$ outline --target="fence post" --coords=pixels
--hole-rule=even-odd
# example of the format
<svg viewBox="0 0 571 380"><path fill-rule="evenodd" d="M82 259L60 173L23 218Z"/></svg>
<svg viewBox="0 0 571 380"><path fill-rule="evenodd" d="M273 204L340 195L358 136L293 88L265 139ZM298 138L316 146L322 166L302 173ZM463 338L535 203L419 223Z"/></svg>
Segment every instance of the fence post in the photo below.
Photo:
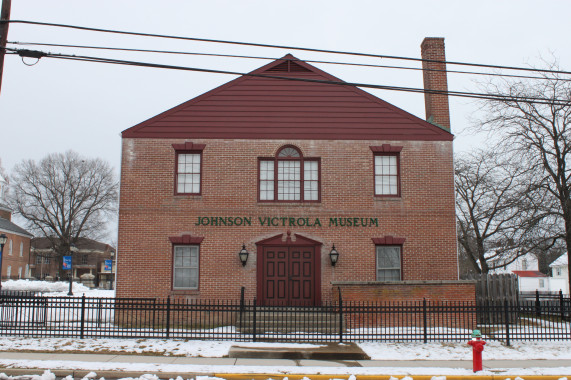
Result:
<svg viewBox="0 0 571 380"><path fill-rule="evenodd" d="M562 290L560 288L559 293L560 313L561 319L563 322L565 319L564 302Z"/></svg>
<svg viewBox="0 0 571 380"><path fill-rule="evenodd" d="M242 325L244 308L245 294L245 287L241 287L240 303L239 310L239 329L241 333L242 331Z"/></svg>
<svg viewBox="0 0 571 380"><path fill-rule="evenodd" d="M504 301L504 317L505 321L506 337L506 345L509 346L510 346L510 339L509 322L509 318L508 301L506 298Z"/></svg>
<svg viewBox="0 0 571 380"><path fill-rule="evenodd" d="M166 325L166 337L167 339L170 338L170 320L171 304L171 300L169 295L167 298L167 306Z"/></svg>
<svg viewBox="0 0 571 380"><path fill-rule="evenodd" d="M535 302L536 316L541 316L541 305L539 296L539 292L540 291L536 290L536 298Z"/></svg>
<svg viewBox="0 0 571 380"><path fill-rule="evenodd" d="M256 298L254 298L253 303L253 342L256 342L256 327L257 329L256 322Z"/></svg>
<svg viewBox="0 0 571 380"><path fill-rule="evenodd" d="M82 297L81 309L81 313L80 332L80 338L83 339L84 337L85 318L85 314L86 306L85 308L86 301L86 297L84 293Z"/></svg>
<svg viewBox="0 0 571 380"><path fill-rule="evenodd" d="M343 302L341 293L341 289L338 286L339 301L339 343L343 343Z"/></svg>
<svg viewBox="0 0 571 380"><path fill-rule="evenodd" d="M424 343L427 343L427 302L425 298L423 298L423 333Z"/></svg>

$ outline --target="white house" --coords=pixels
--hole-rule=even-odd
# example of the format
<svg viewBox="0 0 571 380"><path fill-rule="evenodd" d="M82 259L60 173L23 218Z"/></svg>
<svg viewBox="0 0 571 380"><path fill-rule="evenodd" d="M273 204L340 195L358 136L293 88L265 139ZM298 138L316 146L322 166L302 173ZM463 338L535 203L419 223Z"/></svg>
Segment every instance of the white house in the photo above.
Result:
<svg viewBox="0 0 571 380"><path fill-rule="evenodd" d="M554 291L559 291L560 288L555 289L551 289L551 278L539 271L539 263L537 258L532 254L527 254L527 255L519 257L511 263L505 264L502 267L490 270L490 273L512 273L518 275L518 282L519 292L534 292L537 290L541 292ZM501 265L507 261L503 259L494 259L489 262L491 267ZM492 256L493 252L486 256Z"/></svg>
<svg viewBox="0 0 571 380"><path fill-rule="evenodd" d="M552 277L550 281L552 285L558 291L560 288L564 294L569 295L569 283L568 260L568 255L564 254L557 259L549 265L552 269Z"/></svg>

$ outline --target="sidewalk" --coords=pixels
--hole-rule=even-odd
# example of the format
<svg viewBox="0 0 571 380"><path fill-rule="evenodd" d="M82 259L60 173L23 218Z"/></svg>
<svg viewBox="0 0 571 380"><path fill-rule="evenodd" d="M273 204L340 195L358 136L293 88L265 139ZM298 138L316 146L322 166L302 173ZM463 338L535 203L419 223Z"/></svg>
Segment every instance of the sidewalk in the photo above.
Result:
<svg viewBox="0 0 571 380"><path fill-rule="evenodd" d="M59 377L70 375L77 379L92 371L97 372L97 378L113 379L129 377L137 378L144 374L156 374L162 379L174 379L178 376L187 379L202 376L218 377L222 379L281 379L287 376L289 380L302 379L305 375L311 379L346 379L351 375L356 375L357 379L387 379L391 376L411 376L415 379L429 379L433 376L446 376L447 380L459 378L497 379L514 378L519 375L525 379L559 379L565 376L571 377L571 360L489 360L484 362L484 370L474 376L471 361L457 360L450 361L434 360L397 361L369 360L314 360L227 358L209 358L138 355L95 354L0 352L0 373L5 373L10 376L40 374L47 369Z"/></svg>

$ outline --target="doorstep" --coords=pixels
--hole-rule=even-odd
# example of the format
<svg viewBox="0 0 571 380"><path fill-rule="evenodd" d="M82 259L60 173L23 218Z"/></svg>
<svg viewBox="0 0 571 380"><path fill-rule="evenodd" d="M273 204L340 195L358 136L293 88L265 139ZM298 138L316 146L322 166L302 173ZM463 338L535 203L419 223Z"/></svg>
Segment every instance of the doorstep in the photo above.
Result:
<svg viewBox="0 0 571 380"><path fill-rule="evenodd" d="M239 345L231 346L229 353L229 358L254 358L277 359L302 359L325 360L370 360L370 358L359 346L354 343L349 343L345 344L329 344L306 348L284 347L269 347L241 346Z"/></svg>

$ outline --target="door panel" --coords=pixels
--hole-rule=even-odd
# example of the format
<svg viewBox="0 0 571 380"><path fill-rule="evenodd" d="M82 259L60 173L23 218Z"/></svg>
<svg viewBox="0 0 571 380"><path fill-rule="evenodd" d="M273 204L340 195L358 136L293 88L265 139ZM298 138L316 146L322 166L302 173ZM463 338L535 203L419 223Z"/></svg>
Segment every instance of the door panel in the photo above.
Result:
<svg viewBox="0 0 571 380"><path fill-rule="evenodd" d="M314 247L264 247L264 255L263 294L263 304L311 305L315 304L316 291L315 287L317 282L315 278L315 262Z"/></svg>

